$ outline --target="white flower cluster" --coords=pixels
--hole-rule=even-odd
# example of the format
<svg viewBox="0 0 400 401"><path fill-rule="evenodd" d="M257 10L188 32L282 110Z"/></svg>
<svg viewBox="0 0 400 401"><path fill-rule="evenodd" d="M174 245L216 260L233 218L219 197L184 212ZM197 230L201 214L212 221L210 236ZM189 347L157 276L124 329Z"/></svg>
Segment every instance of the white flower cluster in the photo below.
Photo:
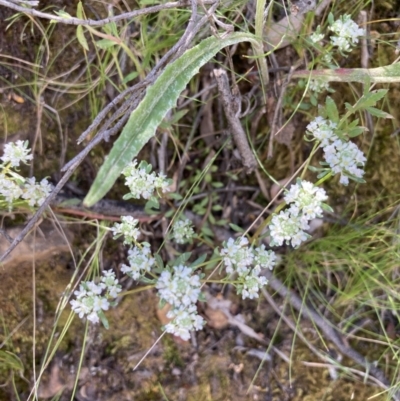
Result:
<svg viewBox="0 0 400 401"><path fill-rule="evenodd" d="M188 307L184 309L174 309L170 310L167 314L167 318L172 319L165 327L166 332L171 333L182 338L184 340L188 340L190 337L190 331L195 330L201 330L205 323L204 319L201 316L197 314L197 306L193 304Z"/></svg>
<svg viewBox="0 0 400 401"><path fill-rule="evenodd" d="M309 83L309 89L316 94L321 93L325 91L330 89L329 84L329 83L320 79L311 79Z"/></svg>
<svg viewBox="0 0 400 401"><path fill-rule="evenodd" d="M172 308L168 313L167 317L173 319L165 328L169 332L186 340L190 338L190 330L200 330L205 323L203 318L197 314L196 302L199 298L201 290L200 289L201 285L200 276L194 274L192 269L183 265L172 267L173 271L165 270L162 272L157 282L156 287L159 291L159 297L164 301L170 304Z"/></svg>
<svg viewBox="0 0 400 401"><path fill-rule="evenodd" d="M306 181L300 181L290 187L284 198L286 203L290 206L289 209L282 211L277 215L273 216L269 226L271 239L270 246L281 246L285 241L287 245L291 244L294 247L298 247L301 243L309 238L309 234L304 231L309 229L309 221L317 217L322 217L323 210L322 209L323 202L328 198L324 190L315 186L311 183Z"/></svg>
<svg viewBox="0 0 400 401"><path fill-rule="evenodd" d="M36 183L35 177L30 177L25 183L23 187L23 191L22 198L28 201L28 204L32 207L37 206L41 206L46 198L52 190L52 186L47 179L41 179L40 183Z"/></svg>
<svg viewBox="0 0 400 401"><path fill-rule="evenodd" d="M284 197L285 202L290 206L289 210L292 214L297 216L302 215L307 221L318 217L322 217L323 211L321 207L324 201L328 199L325 190L315 186L310 182L302 180L291 186L289 190Z"/></svg>
<svg viewBox="0 0 400 401"><path fill-rule="evenodd" d="M98 323L103 310L108 310L110 305L109 300L117 297L119 292L121 291L121 287L118 282L113 271L109 270L110 271L104 271L99 284L97 284L93 281L87 281L80 284L79 290L74 292L76 299L71 301L72 310L79 315L80 318L87 317L87 319L93 323Z"/></svg>
<svg viewBox="0 0 400 401"><path fill-rule="evenodd" d="M26 163L32 159L27 141L24 141L19 140L14 143L7 143L4 147L4 155L0 158L3 162L1 166L2 171L0 173L0 194L7 202L11 208L13 202L21 198L27 200L29 205L32 207L42 205L45 199L50 193L52 189L52 185L45 178L39 183L37 183L35 177L33 177L26 179L10 169L19 167L21 163Z"/></svg>
<svg viewBox="0 0 400 401"><path fill-rule="evenodd" d="M361 150L357 146L357 145L351 142L346 142L339 139L324 148L324 153L325 159L334 173L336 174L340 173L340 183L347 186L349 182L349 176L353 176L358 178L362 178L364 174L364 170L358 167L364 166L367 159Z"/></svg>
<svg viewBox="0 0 400 401"><path fill-rule="evenodd" d="M258 293L260 288L267 284L267 280L264 276L260 276L261 270L267 268L272 270L276 262L276 256L274 252L266 250L264 244L256 248L249 247L247 237L242 237L235 241L232 237L228 240L220 251L220 255L222 256L226 271L229 274L237 273L238 275L236 288L239 294L242 294L243 299L249 298L252 299L258 297Z"/></svg>
<svg viewBox="0 0 400 401"><path fill-rule="evenodd" d="M139 221L131 216L121 216L121 223L116 223L111 229L115 240L117 238L123 235L124 239L123 243L129 245L136 242L140 234L140 232L137 226Z"/></svg>
<svg viewBox="0 0 400 401"><path fill-rule="evenodd" d="M5 165L9 163L11 167L18 167L22 163L27 164L29 160L33 160L33 156L29 154L30 150L28 147L28 141L17 140L15 143L11 142L4 145L4 153L1 159Z"/></svg>
<svg viewBox="0 0 400 401"><path fill-rule="evenodd" d="M321 147L323 147L325 160L331 169L335 174L340 174L340 183L347 186L349 182L349 177L354 176L352 177L362 178L364 174L364 170L359 167L365 166L366 158L361 150L354 143L341 140L335 133L336 124L319 116L314 119L307 127L307 135L310 135L321 142Z"/></svg>
<svg viewBox="0 0 400 401"><path fill-rule="evenodd" d="M365 35L365 30L361 28L352 20L350 15L343 15L330 26L330 30L334 32L338 36L331 36L331 43L339 48L339 51L345 52L351 50L351 47L358 43L358 38Z"/></svg>
<svg viewBox="0 0 400 401"><path fill-rule="evenodd" d="M323 34L319 31L320 27L321 26L319 26L317 31L310 35L310 39L313 43L317 43L321 42L324 38L325 35Z"/></svg>
<svg viewBox="0 0 400 401"><path fill-rule="evenodd" d="M145 272L149 272L154 265L156 260L152 257L150 245L146 243L143 243L140 248L136 246L128 251L128 256L129 266L123 264L121 267L121 271L129 276L135 280L138 280Z"/></svg>
<svg viewBox="0 0 400 401"><path fill-rule="evenodd" d="M182 220L178 220L173 224L172 231L172 237L175 241L176 243L181 244L189 243L195 234L192 222L188 219L180 219Z"/></svg>
<svg viewBox="0 0 400 401"><path fill-rule="evenodd" d="M155 191L165 193L169 191L170 182L163 173L156 174L155 172L151 172L151 165L143 164L143 161L137 168L137 160L135 160L125 167L122 173L126 178L125 184L130 188L130 197L137 199L141 197L145 199L150 199L153 195Z"/></svg>
<svg viewBox="0 0 400 401"><path fill-rule="evenodd" d="M322 147L329 145L333 141L337 140L338 138L334 132L337 126L338 125L329 120L327 120L320 116L318 116L311 122L307 125L306 130L307 130L306 134L311 136L311 137L316 139L321 142Z"/></svg>

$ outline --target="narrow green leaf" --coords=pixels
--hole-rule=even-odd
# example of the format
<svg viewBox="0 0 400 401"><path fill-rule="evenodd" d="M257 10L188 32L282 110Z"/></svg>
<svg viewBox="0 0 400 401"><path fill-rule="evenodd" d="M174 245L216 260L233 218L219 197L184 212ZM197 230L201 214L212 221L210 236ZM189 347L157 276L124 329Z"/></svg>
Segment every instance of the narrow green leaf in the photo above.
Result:
<svg viewBox="0 0 400 401"><path fill-rule="evenodd" d="M157 253L158 254L154 254L154 257L157 265L159 269L164 270L164 263L160 255Z"/></svg>
<svg viewBox="0 0 400 401"><path fill-rule="evenodd" d="M77 17L80 19L85 19L84 14L83 6L81 1L79 1L77 7Z"/></svg>
<svg viewBox="0 0 400 401"><path fill-rule="evenodd" d="M109 323L105 315L102 310L100 310L96 313L98 313L98 317L99 316L102 323L106 330L107 329L108 331L109 327Z"/></svg>
<svg viewBox="0 0 400 401"><path fill-rule="evenodd" d="M370 89L371 85L371 77L367 75L365 78L363 86L363 94L364 96L367 95Z"/></svg>
<svg viewBox="0 0 400 401"><path fill-rule="evenodd" d="M158 77L155 83L147 89L146 95L137 108L132 112L128 121L100 170L84 201L85 206L91 206L106 195L117 179L124 167L132 160L155 133L157 128L169 110L174 107L179 96L190 80L199 70L205 64L217 54L222 48L245 41L249 41L254 45L259 44L254 35L243 33L235 33L223 39L212 37L204 40L198 45L187 51L178 59L166 67L162 74Z"/></svg>
<svg viewBox="0 0 400 401"><path fill-rule="evenodd" d="M191 268L196 269L199 265L203 264L207 257L207 254L203 254L192 263L190 265Z"/></svg>
<svg viewBox="0 0 400 401"><path fill-rule="evenodd" d="M327 97L326 100L326 110L327 116L332 122L337 123L338 123L339 119L339 115L337 107L335 102L331 97Z"/></svg>
<svg viewBox="0 0 400 401"><path fill-rule="evenodd" d="M347 132L348 136L351 138L361 135L363 132L367 130L365 127L353 127L355 128L348 129Z"/></svg>
<svg viewBox="0 0 400 401"><path fill-rule="evenodd" d="M326 82L358 82L363 83L367 82L374 83L389 83L400 82L400 63L395 63L387 66L368 69L362 68L347 69L343 68L315 70L310 72L309 70L298 70L293 75L294 78L307 78L320 79Z"/></svg>
<svg viewBox="0 0 400 401"><path fill-rule="evenodd" d="M233 231L242 233L244 232L243 228L242 228L239 226L235 224L231 223L229 225L230 227Z"/></svg>
<svg viewBox="0 0 400 401"><path fill-rule="evenodd" d="M18 371L22 373L24 370L24 366L22 362L19 357L15 354L8 351L4 351L0 350L0 365L7 369L10 369Z"/></svg>
<svg viewBox="0 0 400 401"><path fill-rule="evenodd" d="M61 11L54 11L54 13L60 17L67 19L72 19L73 17L68 13L63 10L59 10Z"/></svg>
<svg viewBox="0 0 400 401"><path fill-rule="evenodd" d="M186 253L182 253L174 262L173 260L173 266L178 266L182 264L185 264L187 261L191 256L192 252L184 252Z"/></svg>
<svg viewBox="0 0 400 401"><path fill-rule="evenodd" d="M165 129L169 129L181 119L189 111L188 109L184 109L179 111L178 111L173 115L171 119L167 120L163 120L160 124L160 128Z"/></svg>
<svg viewBox="0 0 400 401"><path fill-rule="evenodd" d="M117 44L116 42L109 39L102 39L97 41L96 42L96 46L104 50L105 50L116 45Z"/></svg>
<svg viewBox="0 0 400 401"><path fill-rule="evenodd" d="M394 119L394 117L390 114L378 109L374 107L367 107L366 110L368 112L372 115L381 118L385 118Z"/></svg>
<svg viewBox="0 0 400 401"><path fill-rule="evenodd" d="M126 76L124 78L122 82L123 83L125 84L129 82L134 79L139 75L138 72L134 71L130 73Z"/></svg>
<svg viewBox="0 0 400 401"><path fill-rule="evenodd" d="M89 51L89 47L86 39L84 35L83 27L82 25L78 25L77 28L76 33L78 41L80 44L84 49L84 50Z"/></svg>

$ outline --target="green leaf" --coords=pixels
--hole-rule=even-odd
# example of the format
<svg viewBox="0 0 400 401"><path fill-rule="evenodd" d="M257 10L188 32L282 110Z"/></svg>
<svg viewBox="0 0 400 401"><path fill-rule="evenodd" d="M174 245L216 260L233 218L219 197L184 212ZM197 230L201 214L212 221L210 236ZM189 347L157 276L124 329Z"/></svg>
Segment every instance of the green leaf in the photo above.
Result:
<svg viewBox="0 0 400 401"><path fill-rule="evenodd" d="M116 37L119 37L119 35L116 23L113 21L111 21L111 22L103 26L102 28L104 32L110 35L112 35Z"/></svg>
<svg viewBox="0 0 400 401"><path fill-rule="evenodd" d="M370 69L362 68L348 68L324 69L311 71L307 70L298 70L293 75L294 78L308 78L319 79L328 82L359 82L364 84L365 82L376 83L391 83L400 82L400 62L389 65Z"/></svg>
<svg viewBox="0 0 400 401"><path fill-rule="evenodd" d="M174 266L178 266L182 264L185 264L186 262L190 257L192 253L193 252L186 252L182 254L174 261L173 261L172 265Z"/></svg>
<svg viewBox="0 0 400 401"><path fill-rule="evenodd" d="M148 88L145 96L139 105L131 114L129 119L100 170L84 201L85 206L90 207L105 196L117 179L123 169L140 151L150 138L154 136L157 128L169 110L174 107L179 96L193 76L198 72L200 68L216 55L222 48L245 41L249 41L258 46L258 41L253 35L244 33L235 33L225 38L210 37L186 52L174 62L168 65L152 86Z"/></svg>
<svg viewBox="0 0 400 401"><path fill-rule="evenodd" d="M209 227L205 226L204 225L201 229L201 232L205 235L212 238L213 236L214 238L214 234L213 232Z"/></svg>
<svg viewBox="0 0 400 401"><path fill-rule="evenodd" d="M232 230L236 232L243 233L244 231L244 229L237 225L232 223L229 224L229 225Z"/></svg>
<svg viewBox="0 0 400 401"><path fill-rule="evenodd" d="M101 49L105 50L118 44L116 42L109 39L101 39L96 42L96 46L100 48Z"/></svg>
<svg viewBox="0 0 400 401"><path fill-rule="evenodd" d="M383 111L374 107L367 107L366 110L368 112L372 115L377 117L380 118L385 118L394 119L394 117L390 114Z"/></svg>
<svg viewBox="0 0 400 401"><path fill-rule="evenodd" d="M130 73L123 79L122 83L126 84L127 83L134 79L139 75L138 72L134 71Z"/></svg>
<svg viewBox="0 0 400 401"><path fill-rule="evenodd" d="M164 270L164 263L160 255L157 253L158 254L154 254L154 257L158 268L162 270Z"/></svg>
<svg viewBox="0 0 400 401"><path fill-rule="evenodd" d="M97 313L100 318L100 319L102 323L106 330L107 329L108 331L109 327L109 323L105 315L102 310L99 310Z"/></svg>
<svg viewBox="0 0 400 401"><path fill-rule="evenodd" d="M315 95L311 94L313 95L310 95L310 100L311 104L315 107L318 105L318 101Z"/></svg>
<svg viewBox="0 0 400 401"><path fill-rule="evenodd" d="M338 110L336 104L332 98L331 97L327 97L326 100L326 110L327 116L332 122L337 123L338 123L339 119L339 115Z"/></svg>
<svg viewBox="0 0 400 401"><path fill-rule="evenodd" d="M157 198L156 197L152 197L146 202L145 207L145 212L150 215L160 213L159 208L159 203Z"/></svg>
<svg viewBox="0 0 400 401"><path fill-rule="evenodd" d="M372 91L367 94L362 96L355 106L357 109L375 106L377 102L386 96L388 90L385 89L382 89L378 90Z"/></svg>
<svg viewBox="0 0 400 401"><path fill-rule="evenodd" d="M59 10L61 11L54 11L54 13L60 17L67 19L72 19L73 17L68 13L63 10Z"/></svg>
<svg viewBox="0 0 400 401"><path fill-rule="evenodd" d="M84 50L89 51L89 47L86 39L84 35L83 27L82 25L78 25L76 31L76 33L78 41L80 44L84 49Z"/></svg>
<svg viewBox="0 0 400 401"><path fill-rule="evenodd" d="M0 350L0 366L17 371L23 373L24 369L24 366L22 362L18 356L8 351L4 351Z"/></svg>
<svg viewBox="0 0 400 401"><path fill-rule="evenodd" d="M207 255L205 254L204 254L198 258L192 263L191 262L190 267L194 269L198 267L199 265L203 264L206 259Z"/></svg>
<svg viewBox="0 0 400 401"><path fill-rule="evenodd" d="M85 19L84 14L83 6L81 1L79 1L77 7L77 17L80 19Z"/></svg>
<svg viewBox="0 0 400 401"><path fill-rule="evenodd" d="M173 115L171 119L165 120L163 120L160 124L160 128L166 129L170 129L172 125L176 124L189 110L188 109L184 109L177 112Z"/></svg>
<svg viewBox="0 0 400 401"><path fill-rule="evenodd" d="M371 86L371 77L367 75L364 81L363 86L363 94L364 96L368 94Z"/></svg>
<svg viewBox="0 0 400 401"><path fill-rule="evenodd" d="M183 199L183 196L180 194L173 192L168 194L169 199L176 200L178 201Z"/></svg>
<svg viewBox="0 0 400 401"><path fill-rule="evenodd" d="M355 127L347 130L347 133L350 138L352 138L360 135L365 131L368 129L365 127Z"/></svg>

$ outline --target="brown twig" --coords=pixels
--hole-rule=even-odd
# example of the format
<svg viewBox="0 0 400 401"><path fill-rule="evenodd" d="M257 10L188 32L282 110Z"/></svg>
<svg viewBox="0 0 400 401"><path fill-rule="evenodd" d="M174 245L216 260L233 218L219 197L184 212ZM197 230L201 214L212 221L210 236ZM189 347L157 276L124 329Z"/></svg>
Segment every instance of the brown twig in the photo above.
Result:
<svg viewBox="0 0 400 401"><path fill-rule="evenodd" d="M0 4L11 9L34 16L64 24L73 25L96 26L100 27L108 24L111 22L115 22L134 18L143 15L155 13L167 9L190 6L191 2L186 0L168 3L132 11L115 16L105 18L97 21L89 19L85 20L73 17L61 17L54 14L43 13L34 9L21 6L14 3L9 0L0 0ZM202 4L214 4L215 0L204 0Z"/></svg>
<svg viewBox="0 0 400 401"><path fill-rule="evenodd" d="M239 99L234 97L231 92L229 82L226 71L222 69L214 69L214 75L217 82L218 89L221 96L222 103L224 110L232 136L241 156L243 165L246 169L247 174L255 170L257 166L257 162L249 145L246 134L242 126L238 116L240 109L238 103Z"/></svg>

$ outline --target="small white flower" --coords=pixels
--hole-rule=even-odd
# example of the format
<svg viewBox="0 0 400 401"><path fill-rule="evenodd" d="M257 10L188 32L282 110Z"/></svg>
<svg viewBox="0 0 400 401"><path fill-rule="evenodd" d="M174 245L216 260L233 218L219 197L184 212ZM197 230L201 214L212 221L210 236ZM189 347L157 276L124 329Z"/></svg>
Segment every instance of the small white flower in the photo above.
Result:
<svg viewBox="0 0 400 401"><path fill-rule="evenodd" d="M100 321L99 312L110 308L109 298L116 298L118 293L121 291L121 286L119 285L114 272L110 271L104 271L100 283L97 284L93 281L87 281L80 284L79 289L74 292L76 299L70 301L71 307L74 312L78 314L80 318L86 317L89 321L96 324ZM104 289L107 293L101 295Z"/></svg>
<svg viewBox="0 0 400 401"><path fill-rule="evenodd" d="M309 89L312 91L317 94L329 89L329 83L321 79L311 79L309 83Z"/></svg>
<svg viewBox="0 0 400 401"><path fill-rule="evenodd" d="M195 330L200 330L204 327L205 322L203 318L197 314L197 309L195 305L191 305L184 309L172 309L167 313L167 317L173 320L166 325L165 328L166 331L180 337L184 340L188 340L190 337L190 331Z"/></svg>
<svg viewBox="0 0 400 401"><path fill-rule="evenodd" d="M140 234L140 232L137 226L139 221L131 216L121 216L121 223L115 223L111 230L113 233L114 239L122 235L124 236L124 244L129 245L136 242Z"/></svg>
<svg viewBox="0 0 400 401"><path fill-rule="evenodd" d="M257 270L264 269L268 268L268 269L272 270L276 263L276 259L277 259L276 255L273 251L265 249L265 245L262 244L260 247L254 248L254 269Z"/></svg>
<svg viewBox="0 0 400 401"><path fill-rule="evenodd" d="M351 142L346 142L338 139L328 146L324 147L324 156L327 163L335 174L341 174L340 181L342 184L347 185L349 181L347 176L351 175L360 178L362 178L364 174L364 170L359 167L365 166L366 158L362 151L357 146L357 145Z"/></svg>
<svg viewBox="0 0 400 401"><path fill-rule="evenodd" d="M310 39L313 43L317 43L321 42L324 38L324 34L318 32L314 32L314 33L310 35Z"/></svg>
<svg viewBox="0 0 400 401"><path fill-rule="evenodd" d="M85 284L87 288L87 294L91 296L93 295L97 295L101 294L102 290L101 286L92 281L89 281L85 283Z"/></svg>
<svg viewBox="0 0 400 401"><path fill-rule="evenodd" d="M121 286L120 286L118 281L116 278L115 273L111 270L107 270L109 271L103 271L103 275L101 279L101 284L100 282L99 287L102 289L107 291L107 296L112 297L110 298L115 298L117 297L119 292L121 292Z"/></svg>
<svg viewBox="0 0 400 401"><path fill-rule="evenodd" d="M146 171L146 168L142 168L136 167L137 163L136 159L127 166L125 168L122 173L127 178L125 183L129 188L131 197L138 199L142 197L145 199L150 199L156 189L164 193L169 190L169 183L164 174L159 174L158 176L153 172L150 173Z"/></svg>
<svg viewBox="0 0 400 401"><path fill-rule="evenodd" d="M351 47L358 43L359 37L365 35L365 30L361 28L352 20L350 15L343 15L330 26L330 30L332 30L337 36L331 37L331 41L333 45L338 47L340 51L345 52L351 50Z"/></svg>
<svg viewBox="0 0 400 401"><path fill-rule="evenodd" d="M271 246L280 246L285 242L292 245L294 247L298 247L303 242L307 240L310 236L302 230L309 230L308 220L302 216L293 215L288 209L279 213L279 214L272 217L271 223L269 226L271 238Z"/></svg>
<svg viewBox="0 0 400 401"><path fill-rule="evenodd" d="M328 198L324 189L315 186L310 182L302 180L298 183L291 186L289 190L284 197L286 203L291 205L289 209L292 215L297 215L301 213L306 219L310 220L322 216L323 211L321 207L323 201L327 200Z"/></svg>
<svg viewBox="0 0 400 401"><path fill-rule="evenodd" d="M95 324L99 323L99 317L97 313L95 312L91 312L93 313L90 313L87 317L88 320Z"/></svg>
<svg viewBox="0 0 400 401"><path fill-rule="evenodd" d="M3 196L10 206L11 208L12 203L23 195L23 192L20 186L18 185L12 180L7 177L3 174L0 174L0 196Z"/></svg>
<svg viewBox="0 0 400 401"><path fill-rule="evenodd" d="M251 273L244 277L244 279L242 283L238 285L238 293L241 293L243 299L249 298L251 299L258 298L260 288L264 286L268 283L267 279L263 276L260 276L258 270L254 269Z"/></svg>
<svg viewBox="0 0 400 401"><path fill-rule="evenodd" d="M157 282L156 287L159 291L159 297L168 303L172 305L174 309L184 309L192 304L196 303L201 292L200 287L201 287L200 276L196 275L193 275L193 271L191 268L181 265L173 267L173 273L167 270L162 272Z"/></svg>
<svg viewBox="0 0 400 401"><path fill-rule="evenodd" d="M254 259L254 255L252 251L248 246L248 241L246 237L241 237L240 239L235 241L232 237L226 242L225 247L221 249L220 254L223 258L227 273L230 274L236 271L240 274L245 274L249 270L252 263Z"/></svg>
<svg viewBox="0 0 400 401"><path fill-rule="evenodd" d="M132 248L128 252L128 256L129 266L125 265L121 265L121 271L129 276L135 280L138 280L145 272L149 272L155 263L155 259L151 255L150 244L144 243L141 248L137 247Z"/></svg>
<svg viewBox="0 0 400 401"><path fill-rule="evenodd" d="M313 121L308 124L306 128L308 132L307 134L312 136L321 142L321 146L327 146L331 142L337 140L338 138L334 132L337 125L331 121L325 119L318 115Z"/></svg>
<svg viewBox="0 0 400 401"><path fill-rule="evenodd" d="M4 153L1 159L4 163L10 163L12 167L18 167L22 163L28 164L26 163L30 160L32 160L33 156L29 154L30 150L28 147L28 141L19 140L14 143L11 142L4 145Z"/></svg>
<svg viewBox="0 0 400 401"><path fill-rule="evenodd" d="M36 183L35 177L30 177L32 178L27 179L23 187L23 192L22 199L28 200L28 204L32 207L37 206L41 206L46 198L52 190L52 185L46 180L48 179L43 179L40 183Z"/></svg>
<svg viewBox="0 0 400 401"><path fill-rule="evenodd" d="M97 297L93 297L93 311L96 312L100 311L101 310L108 310L109 308L109 303L107 299L103 297L95 296Z"/></svg>
<svg viewBox="0 0 400 401"><path fill-rule="evenodd" d="M172 231L172 237L175 241L176 243L180 244L184 244L190 241L193 237L195 233L194 234L193 226L192 222L188 219L181 219L183 220L178 220L173 224Z"/></svg>
<svg viewBox="0 0 400 401"><path fill-rule="evenodd" d="M154 182L155 186L156 189L162 193L166 193L170 191L170 183L167 177L164 173L159 173Z"/></svg>

